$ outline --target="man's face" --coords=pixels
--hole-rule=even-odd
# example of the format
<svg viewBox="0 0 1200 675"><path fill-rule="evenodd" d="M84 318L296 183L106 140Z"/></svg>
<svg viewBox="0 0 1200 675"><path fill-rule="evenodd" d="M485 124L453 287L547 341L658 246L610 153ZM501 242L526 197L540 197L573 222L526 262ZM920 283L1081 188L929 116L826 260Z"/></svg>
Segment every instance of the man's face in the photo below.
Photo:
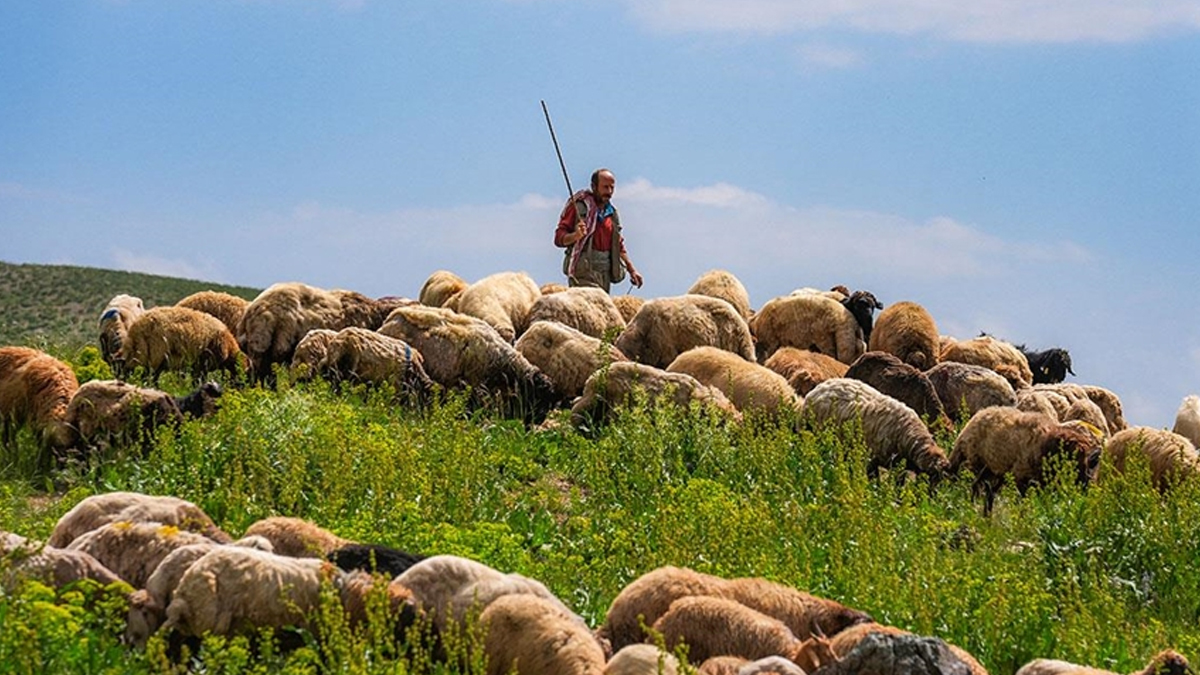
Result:
<svg viewBox="0 0 1200 675"><path fill-rule="evenodd" d="M615 189L615 178L611 173L605 172L601 172L597 178L597 183L593 191L597 200L602 203L607 203L613 196Z"/></svg>

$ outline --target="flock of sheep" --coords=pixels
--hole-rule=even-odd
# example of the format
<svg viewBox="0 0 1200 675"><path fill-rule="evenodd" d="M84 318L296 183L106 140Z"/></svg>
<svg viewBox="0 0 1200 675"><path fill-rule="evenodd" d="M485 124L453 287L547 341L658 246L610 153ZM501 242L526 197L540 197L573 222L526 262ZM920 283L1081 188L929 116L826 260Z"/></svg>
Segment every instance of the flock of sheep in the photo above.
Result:
<svg viewBox="0 0 1200 675"><path fill-rule="evenodd" d="M452 555L430 556L349 541L310 522L295 518L273 517L255 522L236 541L194 504L174 497L117 492L85 498L61 518L44 545L10 533L0 533L0 582L32 577L60 587L86 578L103 583L124 582L130 587L125 640L138 648L159 632L175 652L206 635L255 635L262 629L306 628L319 637L324 624L315 621L326 588L341 605L345 622L354 630L380 620L391 640L423 640L435 658L450 659L442 639L473 627L488 675L519 672L525 675L650 675L684 673L674 653L685 644L689 661L702 675L801 674L847 675L862 672L951 673L986 675L986 671L965 649L876 622L862 611L761 578L727 579L674 566L655 569L629 583L612 601L602 625L594 630L538 580ZM1019 669L1018 675L1060 675L1104 672L1040 658ZM1186 658L1169 649L1157 655L1144 672L1177 675L1190 672Z"/></svg>
<svg viewBox="0 0 1200 675"><path fill-rule="evenodd" d="M871 472L891 468L915 472L935 483L968 468L989 509L1006 477L1022 492L1040 481L1049 459L1066 458L1083 484L1096 479L1102 453L1121 472L1130 453L1144 453L1159 490L1200 472L1200 397L1185 398L1173 431L1127 425L1118 395L1102 387L1064 383L1073 366L1065 349L1031 352L988 335L959 341L939 334L934 317L917 302L883 304L867 291L800 289L752 309L745 288L730 272L706 272L685 295L644 300L589 288L539 287L526 273L502 272L472 283L444 270L429 276L417 299L381 298L293 283L274 284L251 302L222 293L200 292L171 307L145 309L138 298L120 294L100 316L100 351L120 379L140 369L154 381L164 371L188 372L199 383L213 371L226 371L229 383L271 383L283 367L295 377L390 386L400 400L419 407L438 389L466 390L471 401L541 425L555 409L569 408L570 424L589 433L623 406L643 401L703 406L734 424L762 416L801 428L860 426ZM654 652L640 662L621 649L643 641L636 616L674 642L687 642L694 663L734 656L702 672L790 672L839 667L868 633L897 634L848 608L760 580L721 580L685 570L656 570L618 596L598 637L538 582L457 559L372 550L405 568L382 569L395 578L386 589L393 610L409 618L424 615L439 629L462 617L469 600L487 600L480 619L491 626L486 649L502 672L516 658L523 672L643 672L627 662L672 669L670 656ZM284 560L279 541L262 542L253 526L239 542L206 531L195 535L180 522L149 518L129 504L107 521L93 517L90 535L64 517L75 534L55 537L30 559L59 575L92 574L87 564L52 557L81 550L139 590L132 600L130 635L137 642L160 626L185 636L304 621L297 612L325 581L335 583L353 621L362 621L363 595L375 582L330 565L345 542L330 535L299 534L317 562ZM183 398L116 380L78 384L69 366L35 349L0 346L0 415L6 447L19 426L29 426L47 449L88 451L148 439L155 427L211 413L222 390L210 381ZM533 656L540 631L558 632L562 649ZM1066 664L1038 661L1021 673L1067 672ZM143 542L137 570L121 567L135 541ZM212 595L213 578L246 593ZM964 651L950 649L973 673L983 671ZM186 521L217 531L204 514L188 514ZM1170 652L1158 666L1173 672L1181 658ZM35 550L10 537L8 550ZM821 623L843 609L852 619ZM652 601L633 592L640 584L651 590ZM781 656L754 670L757 659ZM174 544L191 551L175 559ZM959 430L951 447L938 445ZM621 611L630 595L634 614ZM606 644L619 654L606 660Z"/></svg>

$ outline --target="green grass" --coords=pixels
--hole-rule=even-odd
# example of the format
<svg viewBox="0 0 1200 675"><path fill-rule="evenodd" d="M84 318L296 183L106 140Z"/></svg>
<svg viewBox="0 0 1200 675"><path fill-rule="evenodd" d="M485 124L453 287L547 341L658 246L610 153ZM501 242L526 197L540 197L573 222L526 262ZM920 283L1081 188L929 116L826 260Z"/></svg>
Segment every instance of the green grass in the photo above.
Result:
<svg viewBox="0 0 1200 675"><path fill-rule="evenodd" d="M231 390L215 418L187 423L178 435L163 434L145 459L119 452L89 469L55 474L41 468L28 434L0 462L0 529L44 539L62 513L89 494L117 489L176 495L195 501L235 536L260 517L279 514L308 518L346 537L432 554L458 554L541 580L593 625L599 625L612 598L633 578L668 563L726 576L760 575L858 607L882 622L946 639L972 652L992 673L1007 674L1034 657L1054 657L1125 672L1139 669L1163 647L1200 655L1200 519L1195 516L1200 486L1186 483L1164 496L1150 488L1147 468L1139 465L1081 491L1066 477L1021 498L1006 486L989 518L971 498L969 476L945 481L932 493L925 482L866 477L864 448L851 440L756 421L734 428L694 413L638 407L589 439L564 426L538 431L467 409L455 396L420 413L396 407L389 397L360 390L339 394L323 384L283 385L277 391ZM240 639L212 639L183 666L171 666L157 640L143 653L120 645L125 601L119 593L85 589L58 594L31 583L0 594L0 673L149 673L181 668L220 673L301 672L403 673L462 670L429 665L427 656L397 653L378 636L350 634L329 611L321 624L325 639L286 653ZM187 383L166 377L164 387L182 389Z"/></svg>

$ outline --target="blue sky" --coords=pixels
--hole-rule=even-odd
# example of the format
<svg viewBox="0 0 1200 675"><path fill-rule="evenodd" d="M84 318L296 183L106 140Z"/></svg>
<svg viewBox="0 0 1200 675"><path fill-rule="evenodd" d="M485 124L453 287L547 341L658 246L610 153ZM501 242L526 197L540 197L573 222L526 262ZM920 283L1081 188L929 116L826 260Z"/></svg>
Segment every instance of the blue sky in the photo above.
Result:
<svg viewBox="0 0 1200 675"><path fill-rule="evenodd" d="M539 102L547 101L576 188L600 165L613 168L630 253L646 280L641 296L677 295L708 268L728 268L744 281L756 306L801 286L869 288L886 304L909 299L929 307L942 332L964 338L985 331L1036 347L1065 346L1073 355L1078 382L1105 385L1120 394L1132 423L1169 427L1182 396L1200 391L1200 321L1191 296L1200 241L1200 1L880 0L470 0L81 0L70 2L14 0L0 3L0 260L119 268L261 287L287 279L381 295L416 295L428 274L444 267L472 281L500 270L525 270L541 282L558 280L561 255L551 242L554 219L566 193Z"/></svg>

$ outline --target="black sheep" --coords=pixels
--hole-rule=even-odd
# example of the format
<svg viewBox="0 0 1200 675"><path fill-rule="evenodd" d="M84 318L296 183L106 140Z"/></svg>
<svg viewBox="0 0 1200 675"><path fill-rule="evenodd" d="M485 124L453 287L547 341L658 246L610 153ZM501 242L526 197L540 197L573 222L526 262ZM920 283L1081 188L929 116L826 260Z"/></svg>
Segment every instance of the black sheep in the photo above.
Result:
<svg viewBox="0 0 1200 675"><path fill-rule="evenodd" d="M1063 382L1067 374L1074 376L1070 355L1066 349L1060 348L1052 348L1040 351L1027 350L1024 345L1017 345L1018 349L1024 354L1032 371L1034 384L1055 384Z"/></svg>
<svg viewBox="0 0 1200 675"><path fill-rule="evenodd" d="M329 553L328 560L339 568L346 571L361 570L373 573L382 573L392 578L399 575L418 562L425 559L425 556L377 544L348 544Z"/></svg>
<svg viewBox="0 0 1200 675"><path fill-rule="evenodd" d="M857 290L849 294L842 303L853 316L862 329L864 342L869 343L871 333L873 329L873 314L876 309L882 309L883 306L870 291ZM836 291L845 287L836 287Z"/></svg>

